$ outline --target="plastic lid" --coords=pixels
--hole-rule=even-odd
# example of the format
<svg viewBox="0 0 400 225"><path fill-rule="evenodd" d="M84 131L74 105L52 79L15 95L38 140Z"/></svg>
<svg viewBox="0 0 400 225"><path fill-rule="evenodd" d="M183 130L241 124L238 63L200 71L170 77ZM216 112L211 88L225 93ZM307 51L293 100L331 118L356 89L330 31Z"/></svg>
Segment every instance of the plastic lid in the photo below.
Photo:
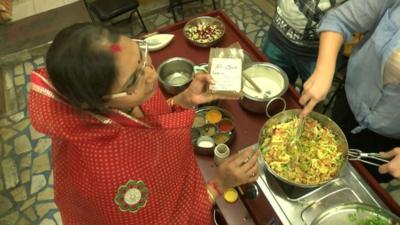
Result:
<svg viewBox="0 0 400 225"><path fill-rule="evenodd" d="M224 200L229 203L233 203L237 201L238 197L238 193L234 188L231 188L227 189L224 193Z"/></svg>

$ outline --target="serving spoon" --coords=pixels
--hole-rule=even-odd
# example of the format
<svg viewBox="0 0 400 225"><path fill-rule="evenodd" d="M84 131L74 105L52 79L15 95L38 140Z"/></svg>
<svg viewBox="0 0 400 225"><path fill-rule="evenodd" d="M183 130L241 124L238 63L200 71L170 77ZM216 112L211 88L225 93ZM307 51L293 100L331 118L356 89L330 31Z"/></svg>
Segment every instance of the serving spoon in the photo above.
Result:
<svg viewBox="0 0 400 225"><path fill-rule="evenodd" d="M291 150L293 153L293 155L290 160L290 166L291 168L295 168L297 164L299 156L298 143L300 137L304 127L305 117L301 117L299 120L298 126L297 127L295 136L289 144L288 146Z"/></svg>
<svg viewBox="0 0 400 225"><path fill-rule="evenodd" d="M252 77L247 76L249 75L245 73L247 72L244 72L242 73L244 78L246 79L244 80L247 80L255 90L259 93L263 92L262 91L260 87L250 78Z"/></svg>

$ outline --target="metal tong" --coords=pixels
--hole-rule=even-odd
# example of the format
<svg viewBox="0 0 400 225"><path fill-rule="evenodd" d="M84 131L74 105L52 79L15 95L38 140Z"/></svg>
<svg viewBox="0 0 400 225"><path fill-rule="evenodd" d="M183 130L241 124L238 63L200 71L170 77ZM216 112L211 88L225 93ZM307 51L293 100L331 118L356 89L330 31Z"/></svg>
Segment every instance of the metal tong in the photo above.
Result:
<svg viewBox="0 0 400 225"><path fill-rule="evenodd" d="M359 161L375 166L381 166L381 164L376 163L371 161L366 159L371 159L383 162L384 163L388 163L389 161L389 160L382 158L379 153L366 153L358 149L349 149L348 153L349 159L350 160L355 160Z"/></svg>

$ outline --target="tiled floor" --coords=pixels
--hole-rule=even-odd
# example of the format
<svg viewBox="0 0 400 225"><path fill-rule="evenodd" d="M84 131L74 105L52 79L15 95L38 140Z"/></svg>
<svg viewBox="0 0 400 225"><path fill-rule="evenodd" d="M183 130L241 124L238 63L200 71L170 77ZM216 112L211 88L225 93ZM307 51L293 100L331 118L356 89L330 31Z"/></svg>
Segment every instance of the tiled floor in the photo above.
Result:
<svg viewBox="0 0 400 225"><path fill-rule="evenodd" d="M30 42L43 44L38 47L31 46L27 49L3 57L0 64L5 80L5 93L7 97L7 113L0 116L0 225L9 225L37 224L46 225L62 225L60 215L53 201L53 179L51 169L51 140L36 131L31 125L27 113L27 94L29 87L29 73L33 69L44 65L44 55L48 45L32 40L38 37L35 32L30 32L28 38ZM220 0L219 5L225 12L254 43L257 47L261 47L264 34L267 32L271 18L275 9L275 1L257 0ZM144 20L150 30L173 23L172 15L164 8L159 8L153 13L147 13ZM205 6L195 3L185 6L185 15L188 16L207 11L212 9L210 0L205 0ZM84 9L81 9L82 15L76 17L65 17L67 21L60 21L60 24L66 24L71 21L88 19L87 15L83 15ZM393 183L387 188L397 195L400 189ZM54 30L46 29L47 37L54 35ZM83 7L74 3L66 7ZM121 29L129 31L129 27L121 27ZM35 29L45 29L39 25ZM134 24L134 28L138 29L138 25ZM48 13L49 17L55 13Z"/></svg>

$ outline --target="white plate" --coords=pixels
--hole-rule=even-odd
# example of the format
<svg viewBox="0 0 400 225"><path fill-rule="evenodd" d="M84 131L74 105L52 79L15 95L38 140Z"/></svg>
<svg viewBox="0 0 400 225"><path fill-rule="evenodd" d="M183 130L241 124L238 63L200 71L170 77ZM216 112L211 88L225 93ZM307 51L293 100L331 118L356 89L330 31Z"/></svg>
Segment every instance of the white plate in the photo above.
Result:
<svg viewBox="0 0 400 225"><path fill-rule="evenodd" d="M149 37L143 40L146 41L148 43L148 47L149 51L156 51L161 49L165 47L171 42L174 37L174 35L172 34L158 34Z"/></svg>

